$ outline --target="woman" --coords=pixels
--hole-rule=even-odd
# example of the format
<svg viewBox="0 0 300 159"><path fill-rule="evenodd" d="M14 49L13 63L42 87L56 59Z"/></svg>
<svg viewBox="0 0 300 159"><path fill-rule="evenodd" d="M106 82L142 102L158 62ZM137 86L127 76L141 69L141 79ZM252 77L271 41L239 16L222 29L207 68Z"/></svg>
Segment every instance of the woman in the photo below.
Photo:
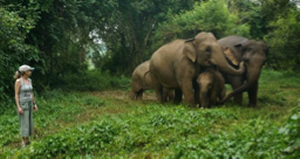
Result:
<svg viewBox="0 0 300 159"><path fill-rule="evenodd" d="M27 65L23 65L21 66L20 66L18 71L15 74L14 78L16 79L15 84L15 99L17 106L18 113L20 126L20 132L22 139L22 147L24 147L29 144L30 144L29 140L29 136L31 136L33 132L33 115L32 110L36 111L39 109L38 108L35 101L33 93L33 89L30 77L34 68L31 67Z"/></svg>

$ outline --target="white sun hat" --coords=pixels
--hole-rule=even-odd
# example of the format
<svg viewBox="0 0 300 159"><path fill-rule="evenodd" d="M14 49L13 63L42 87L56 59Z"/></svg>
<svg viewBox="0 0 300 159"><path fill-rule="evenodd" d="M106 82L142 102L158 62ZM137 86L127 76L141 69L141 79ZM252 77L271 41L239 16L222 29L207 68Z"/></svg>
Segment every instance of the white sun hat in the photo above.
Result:
<svg viewBox="0 0 300 159"><path fill-rule="evenodd" d="M19 67L19 71L21 72L32 71L36 68L31 67L28 65L23 65Z"/></svg>

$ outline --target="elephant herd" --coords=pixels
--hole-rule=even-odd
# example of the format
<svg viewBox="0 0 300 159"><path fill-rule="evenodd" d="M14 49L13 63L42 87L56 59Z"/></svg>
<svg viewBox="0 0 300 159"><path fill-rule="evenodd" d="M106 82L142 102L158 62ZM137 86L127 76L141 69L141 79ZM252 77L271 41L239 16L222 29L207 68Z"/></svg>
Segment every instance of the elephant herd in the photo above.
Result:
<svg viewBox="0 0 300 159"><path fill-rule="evenodd" d="M133 99L142 99L143 92L148 89L154 89L157 97L157 101L164 102L171 99L176 103L180 103L183 95L186 102L192 106L200 105L202 107L210 107L217 104L222 104L232 97L240 106L242 103L242 93L247 91L249 98L249 105L255 107L257 104L258 78L259 79L262 67L266 61L269 46L261 41L252 40L238 36L230 36L217 40L212 33L201 32L193 38L186 40L179 39L162 46L153 54L150 60L139 65L134 71L132 75L132 91L130 97ZM229 84L234 88L232 92L226 95L225 84Z"/></svg>

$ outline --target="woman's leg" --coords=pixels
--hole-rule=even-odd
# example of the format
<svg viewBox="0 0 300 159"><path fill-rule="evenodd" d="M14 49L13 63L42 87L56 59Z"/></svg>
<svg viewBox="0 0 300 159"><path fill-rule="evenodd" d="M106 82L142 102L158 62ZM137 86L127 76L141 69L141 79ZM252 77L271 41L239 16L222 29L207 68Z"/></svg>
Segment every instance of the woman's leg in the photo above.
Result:
<svg viewBox="0 0 300 159"><path fill-rule="evenodd" d="M26 145L29 145L30 143L29 137L33 134L33 104L31 101L29 104L29 128L28 137L26 137Z"/></svg>
<svg viewBox="0 0 300 159"><path fill-rule="evenodd" d="M28 145L29 145L29 137L25 137L25 144Z"/></svg>
<svg viewBox="0 0 300 159"><path fill-rule="evenodd" d="M25 147L26 145L26 138L24 137L22 137L22 140L21 147Z"/></svg>
<svg viewBox="0 0 300 159"><path fill-rule="evenodd" d="M22 138L22 147L23 147L29 144L29 137L32 133L32 128L33 124L32 119L32 102L24 102L26 103L21 103L22 105L23 110L23 114L19 115L20 119L20 131Z"/></svg>

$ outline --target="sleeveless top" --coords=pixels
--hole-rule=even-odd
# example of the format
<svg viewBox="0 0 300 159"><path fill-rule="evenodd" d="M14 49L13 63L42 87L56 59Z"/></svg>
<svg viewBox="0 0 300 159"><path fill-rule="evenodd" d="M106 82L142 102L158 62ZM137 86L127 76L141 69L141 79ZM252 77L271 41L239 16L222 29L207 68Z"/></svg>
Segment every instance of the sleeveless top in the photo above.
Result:
<svg viewBox="0 0 300 159"><path fill-rule="evenodd" d="M33 89L31 82L31 79L28 78L27 81L30 83L26 83L23 78L20 78L21 82L21 85L19 93L19 101L21 102L25 102L32 101L32 95L31 93Z"/></svg>

